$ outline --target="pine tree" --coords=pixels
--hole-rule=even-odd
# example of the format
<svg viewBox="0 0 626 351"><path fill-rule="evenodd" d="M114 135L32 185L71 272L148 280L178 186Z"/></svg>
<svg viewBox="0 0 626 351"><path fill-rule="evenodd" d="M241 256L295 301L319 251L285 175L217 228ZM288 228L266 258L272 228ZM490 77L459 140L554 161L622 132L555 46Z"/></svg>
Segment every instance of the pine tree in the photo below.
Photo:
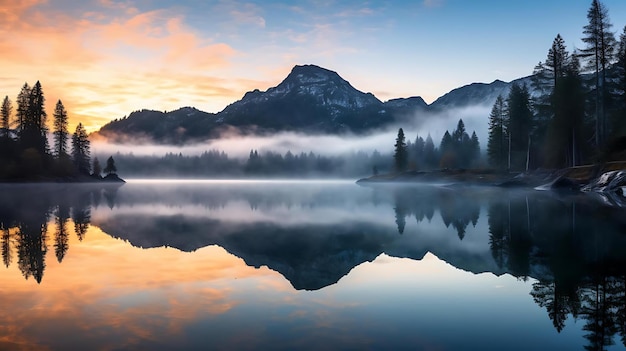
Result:
<svg viewBox="0 0 626 351"><path fill-rule="evenodd" d="M580 64L576 55L572 55L569 59L565 67L565 76L558 79L559 83L551 94L552 108L554 112L554 116L550 122L545 143L547 161L547 165L553 167L561 167L574 166L581 163L582 153L585 138L583 135L584 113L585 109L583 87L579 69Z"/></svg>
<svg viewBox="0 0 626 351"><path fill-rule="evenodd" d="M588 12L587 17L589 22L584 28L582 41L587 45L582 51L580 56L587 62L587 68L593 72L595 77L594 87L595 93L595 115L596 119L595 134L595 141L596 147L600 147L605 143L607 134L605 103L607 92L606 86L607 82L606 72L613 59L615 47L615 39L614 35L610 30L612 26L609 20L608 11L604 5L598 0L593 0L592 4Z"/></svg>
<svg viewBox="0 0 626 351"><path fill-rule="evenodd" d="M480 158L480 145L479 140L475 131L473 131L469 142L469 149L468 147L469 152L468 165L470 166L476 161Z"/></svg>
<svg viewBox="0 0 626 351"><path fill-rule="evenodd" d="M107 164L103 171L108 175L111 174L115 174L117 171L117 169L115 165L115 162L112 156L110 156L107 160Z"/></svg>
<svg viewBox="0 0 626 351"><path fill-rule="evenodd" d="M440 167L444 168L448 168L456 166L456 157L454 149L454 144L455 146L454 139L447 129L443 136L441 141L439 150L441 155L440 163Z"/></svg>
<svg viewBox="0 0 626 351"><path fill-rule="evenodd" d="M16 104L17 102L16 119L16 127L21 137L21 131L23 131L27 114L29 109L29 99L31 90L30 86L25 82L20 92L17 97Z"/></svg>
<svg viewBox="0 0 626 351"><path fill-rule="evenodd" d="M502 96L498 96L495 102L489 117L489 132L487 150L488 160L491 165L499 169L504 169L507 167L508 147L508 143L506 127L508 124L508 113L506 103Z"/></svg>
<svg viewBox="0 0 626 351"><path fill-rule="evenodd" d="M568 57L569 55L566 50L563 38L558 34L554 40L552 46L549 50L547 58L545 64L545 68L549 77L552 81L552 89L557 87L559 78L565 77L566 66L569 59Z"/></svg>
<svg viewBox="0 0 626 351"><path fill-rule="evenodd" d="M617 85L616 89L618 92L617 111L614 115L613 124L613 134L617 136L626 135L626 26L625 26L621 35L617 54L617 63L615 64L615 68L617 76Z"/></svg>
<svg viewBox="0 0 626 351"><path fill-rule="evenodd" d="M408 155L406 142L404 133L402 128L400 128L396 139L394 156L395 166L397 172L401 172L406 171L408 164Z"/></svg>
<svg viewBox="0 0 626 351"><path fill-rule="evenodd" d="M75 132L72 137L72 159L76 168L80 174L89 175L90 173L90 143L88 139L86 131L81 123L79 123L76 128Z"/></svg>
<svg viewBox="0 0 626 351"><path fill-rule="evenodd" d="M101 177L101 175L102 171L101 166L97 157L94 157L92 165L92 176L99 178Z"/></svg>
<svg viewBox="0 0 626 351"><path fill-rule="evenodd" d="M33 148L41 155L47 154L47 129L46 124L47 114L45 110L45 99L41 85L38 80L31 90L28 99L28 106L21 130L21 141L24 149Z"/></svg>
<svg viewBox="0 0 626 351"><path fill-rule="evenodd" d="M526 169L528 164L528 157L530 149L530 140L531 130L533 126L533 114L530 105L530 95L526 85L520 85L513 82L507 102L508 110L508 123L507 127L509 146L509 168L520 170Z"/></svg>
<svg viewBox="0 0 626 351"><path fill-rule="evenodd" d="M431 168L432 168L436 167L437 159L436 151L435 148L433 140L429 132L425 141L424 148L424 161L427 166Z"/></svg>
<svg viewBox="0 0 626 351"><path fill-rule="evenodd" d="M10 99L6 95L0 109L0 117L1 121L0 125L1 131L1 135L6 138L10 138L10 122L12 111L12 105Z"/></svg>
<svg viewBox="0 0 626 351"><path fill-rule="evenodd" d="M53 133L55 144L55 152L57 157L61 158L67 155L67 142L69 137L68 128L68 118L67 113L65 109L61 100L58 100L55 109L53 116L54 117L53 124L54 128Z"/></svg>

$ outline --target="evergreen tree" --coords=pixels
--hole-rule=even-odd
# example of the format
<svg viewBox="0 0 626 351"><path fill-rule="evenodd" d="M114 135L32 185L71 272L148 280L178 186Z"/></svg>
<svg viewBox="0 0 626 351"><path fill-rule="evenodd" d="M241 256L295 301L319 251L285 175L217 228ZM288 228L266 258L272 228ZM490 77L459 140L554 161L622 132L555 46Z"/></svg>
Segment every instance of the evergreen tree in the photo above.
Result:
<svg viewBox="0 0 626 351"><path fill-rule="evenodd" d="M561 167L574 166L581 163L584 141L586 139L583 134L584 114L585 108L583 87L579 69L580 64L576 55L571 55L565 67L565 76L558 79L558 84L551 95L552 107L554 115L549 125L546 139L544 145L546 149L547 165L553 167Z"/></svg>
<svg viewBox="0 0 626 351"><path fill-rule="evenodd" d="M589 22L584 28L584 36L582 39L587 46L583 49L580 56L587 62L587 68L591 70L594 74L595 80L593 89L595 90L595 116L596 120L595 133L595 141L596 147L600 147L606 142L607 131L605 105L607 94L607 78L606 73L613 58L615 46L615 39L614 34L610 31L612 26L609 20L608 11L604 5L598 0L593 0L587 16Z"/></svg>
<svg viewBox="0 0 626 351"><path fill-rule="evenodd" d="M456 130L452 134L452 150L454 163L450 166L465 168L471 166L471 142L470 137L466 131L464 123L461 118L458 122Z"/></svg>
<svg viewBox="0 0 626 351"><path fill-rule="evenodd" d="M454 150L454 140L450 133L446 130L443 136L441 141L439 150L441 155L440 163L440 167L444 168L448 168L456 166L456 158Z"/></svg>
<svg viewBox="0 0 626 351"><path fill-rule="evenodd" d="M437 158L436 151L433 140L429 132L425 141L424 146L424 161L427 166L431 168L433 168L437 166Z"/></svg>
<svg viewBox="0 0 626 351"><path fill-rule="evenodd" d="M68 118L67 113L60 99L56 105L55 110L53 115L54 119L53 123L54 127L53 133L55 144L55 152L58 158L61 158L68 154L67 153L68 129Z"/></svg>
<svg viewBox="0 0 626 351"><path fill-rule="evenodd" d="M470 136L469 146L468 151L469 149L469 157L468 162L470 167L475 161L479 160L480 156L480 145L479 140L475 131L473 131L471 137Z"/></svg>
<svg viewBox="0 0 626 351"><path fill-rule="evenodd" d="M90 175L90 143L88 139L86 131L81 123L79 123L76 128L75 132L72 137L72 159L76 168L80 174Z"/></svg>
<svg viewBox="0 0 626 351"><path fill-rule="evenodd" d="M552 87L555 88L557 87L559 78L565 77L565 73L569 55L566 50L563 38L558 34L554 40L552 46L549 50L547 58L544 67L552 81Z"/></svg>
<svg viewBox="0 0 626 351"><path fill-rule="evenodd" d="M117 171L117 169L115 165L115 162L112 156L110 156L107 160L107 164L103 171L108 175L111 174L115 174Z"/></svg>
<svg viewBox="0 0 626 351"><path fill-rule="evenodd" d="M487 150L489 164L499 169L504 169L507 167L508 147L508 138L506 128L508 124L508 113L506 103L502 96L498 96L495 102L489 117L489 132Z"/></svg>
<svg viewBox="0 0 626 351"><path fill-rule="evenodd" d="M42 156L47 153L47 129L46 124L47 114L45 110L45 99L41 85L38 80L31 90L28 99L28 106L21 130L20 140L22 144L23 149L33 148ZM19 105L17 109L21 108Z"/></svg>
<svg viewBox="0 0 626 351"><path fill-rule="evenodd" d="M507 102L508 110L508 126L507 126L509 146L509 169L523 170L527 168L530 149L530 142L531 130L533 126L533 114L530 105L530 95L526 86L513 83L509 95Z"/></svg>
<svg viewBox="0 0 626 351"><path fill-rule="evenodd" d="M101 176L102 170L101 166L97 157L94 157L92 164L92 176L100 178Z"/></svg>
<svg viewBox="0 0 626 351"><path fill-rule="evenodd" d="M617 84L616 89L618 93L617 109L614 115L612 126L613 126L613 134L616 136L626 135L626 26L625 26L621 35L617 54L617 62L615 65L615 69L617 77Z"/></svg>
<svg viewBox="0 0 626 351"><path fill-rule="evenodd" d="M396 142L394 146L395 148L394 155L395 167L397 172L401 172L406 171L408 164L408 155L406 142L404 133L402 128L400 128L397 135Z"/></svg>
<svg viewBox="0 0 626 351"><path fill-rule="evenodd" d="M21 133L24 128L26 117L28 113L29 107L29 103L31 88L26 82L23 86L20 92L17 97L16 104L17 102L16 119L16 127L21 137Z"/></svg>
<svg viewBox="0 0 626 351"><path fill-rule="evenodd" d="M10 138L10 122L12 111L12 106L11 102L7 96L5 96L2 105L0 109L0 116L1 122L0 120L1 135L6 138Z"/></svg>

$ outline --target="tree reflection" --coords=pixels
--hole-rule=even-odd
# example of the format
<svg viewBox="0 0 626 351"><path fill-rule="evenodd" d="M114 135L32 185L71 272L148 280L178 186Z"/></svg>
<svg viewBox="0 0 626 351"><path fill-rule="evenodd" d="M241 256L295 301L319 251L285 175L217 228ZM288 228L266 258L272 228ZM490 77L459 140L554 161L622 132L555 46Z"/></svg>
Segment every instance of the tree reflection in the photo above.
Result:
<svg viewBox="0 0 626 351"><path fill-rule="evenodd" d="M3 264L8 268L15 262L22 275L27 279L32 278L39 283L42 281L46 266L46 257L49 247L48 224L51 220L51 239L57 261L62 262L69 249L69 222L71 216L74 223L74 227L79 240L84 237L90 222L90 211L93 188L77 186L70 191L66 188L61 186L36 186L17 186L3 189L3 195L0 199L0 250L2 254Z"/></svg>
<svg viewBox="0 0 626 351"><path fill-rule="evenodd" d="M600 351L615 343L615 338L618 333L623 344L626 339L626 278L624 264L626 241L624 237L624 224L613 218L624 218L623 210L599 207L580 195L562 198L551 198L552 193L545 196L525 197L510 197L505 200L494 200L489 205L489 242L492 255L497 265L519 278L532 277L539 280L533 284L530 294L537 305L545 309L555 329L560 332L565 328L568 317L583 318L587 350Z"/></svg>
<svg viewBox="0 0 626 351"><path fill-rule="evenodd" d="M67 222L69 218L69 207L64 204L58 206L55 220L56 228L54 240L55 254L59 263L62 261L69 247L69 237L67 229Z"/></svg>

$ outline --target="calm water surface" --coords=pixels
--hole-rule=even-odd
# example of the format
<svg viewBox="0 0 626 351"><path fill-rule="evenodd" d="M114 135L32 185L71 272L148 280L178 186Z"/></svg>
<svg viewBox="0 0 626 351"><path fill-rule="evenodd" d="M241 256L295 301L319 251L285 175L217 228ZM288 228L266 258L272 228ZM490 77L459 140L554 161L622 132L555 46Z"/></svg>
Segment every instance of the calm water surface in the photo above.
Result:
<svg viewBox="0 0 626 351"><path fill-rule="evenodd" d="M167 350L172 349L219 350L623 350L626 339L626 211L606 205L607 199L586 195L480 188L456 188L412 185L363 187L350 182L250 182L206 181L184 182L132 181L122 186L102 189L84 185L0 185L0 227L3 264L0 268L0 350Z"/></svg>

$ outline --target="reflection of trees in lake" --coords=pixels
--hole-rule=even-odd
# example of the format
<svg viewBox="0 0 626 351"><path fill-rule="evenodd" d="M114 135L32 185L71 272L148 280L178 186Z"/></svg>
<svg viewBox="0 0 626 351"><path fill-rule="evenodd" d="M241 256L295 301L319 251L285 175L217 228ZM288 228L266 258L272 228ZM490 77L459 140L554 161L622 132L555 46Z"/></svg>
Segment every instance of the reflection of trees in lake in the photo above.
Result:
<svg viewBox="0 0 626 351"><path fill-rule="evenodd" d="M462 241L465 236L467 227L470 223L475 227L478 221L480 214L480 204L475 201L467 201L467 199L458 195L457 191L440 191L439 193L438 204L440 208L440 213L443 221L446 227L452 226L457 232L458 238Z"/></svg>
<svg viewBox="0 0 626 351"><path fill-rule="evenodd" d="M24 277L27 279L32 276L39 284L42 279L45 267L45 256L47 252L47 231L48 211L29 213L28 216L18 223L17 246L17 252L18 266Z"/></svg>
<svg viewBox="0 0 626 351"><path fill-rule="evenodd" d="M624 261L626 246L623 223L612 219L624 215L618 210L600 207L589 203L587 198L582 197L558 198L549 194L531 197L511 197L489 203L489 220L490 248L496 263L516 277L534 276L538 281L533 284L531 295L536 303L546 311L555 328L559 332L565 328L569 316L583 319L587 350L604 350L615 343L615 338L618 332L624 342L626 334L624 324L626 320L626 291Z"/></svg>
<svg viewBox="0 0 626 351"><path fill-rule="evenodd" d="M51 230L53 234L52 241L56 258L60 263L69 251L69 233L68 226L71 212L76 233L79 239L83 238L90 222L90 207L92 203L92 194L103 190L78 186L68 188L64 187L26 186L28 187L15 186L15 188L2 189L4 194L0 200L0 246L3 262L7 268L11 266L15 257L17 266L26 279L33 277L38 283L42 280L46 265L46 257L49 247L48 222L52 220Z"/></svg>
<svg viewBox="0 0 626 351"><path fill-rule="evenodd" d="M83 193L77 196L75 203L72 209L72 217L74 224L74 229L79 241L83 240L89 226L91 217L91 199L93 195L94 203L100 202L100 191L89 192Z"/></svg>
<svg viewBox="0 0 626 351"><path fill-rule="evenodd" d="M406 224L406 217L414 216L418 224L425 219L431 221L434 215L436 209L439 209L442 220L448 229L451 225L457 232L459 239L463 240L467 228L470 223L475 227L477 223L480 215L480 203L468 200L454 191L447 189L432 187L401 187L394 189L394 205L395 219L398 230L402 235Z"/></svg>
<svg viewBox="0 0 626 351"><path fill-rule="evenodd" d="M12 261L12 248L11 250L12 243L12 239L10 229L2 224L1 227L2 231L1 246L2 257L4 265L8 268Z"/></svg>
<svg viewBox="0 0 626 351"><path fill-rule="evenodd" d="M70 210L68 206L64 204L58 206L55 220L56 228L54 239L55 254L59 263L62 261L69 247L69 237L67 229L67 222L69 218L69 212Z"/></svg>

